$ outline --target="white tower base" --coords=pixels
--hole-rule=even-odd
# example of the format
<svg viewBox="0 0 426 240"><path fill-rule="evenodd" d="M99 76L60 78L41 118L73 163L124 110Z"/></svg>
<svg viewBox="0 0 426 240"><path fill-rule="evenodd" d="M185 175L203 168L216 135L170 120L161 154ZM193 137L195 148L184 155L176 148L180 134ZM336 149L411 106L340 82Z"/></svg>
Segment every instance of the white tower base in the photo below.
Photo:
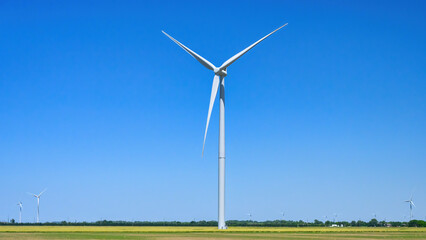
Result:
<svg viewBox="0 0 426 240"><path fill-rule="evenodd" d="M220 79L220 110L219 119L220 117L219 124L219 140L218 161L219 166L218 171L218 229L227 229L225 218L225 92L224 77L221 76Z"/></svg>

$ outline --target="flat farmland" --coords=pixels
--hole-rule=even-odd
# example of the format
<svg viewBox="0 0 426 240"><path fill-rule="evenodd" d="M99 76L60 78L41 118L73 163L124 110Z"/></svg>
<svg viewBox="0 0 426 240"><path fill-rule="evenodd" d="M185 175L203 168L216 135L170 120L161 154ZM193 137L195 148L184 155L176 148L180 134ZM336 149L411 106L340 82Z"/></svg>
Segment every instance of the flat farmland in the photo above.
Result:
<svg viewBox="0 0 426 240"><path fill-rule="evenodd" d="M196 240L207 239L211 240L216 239L318 239L426 239L426 228L361 228L353 227L341 228L311 227L302 228L280 227L275 228L265 227L260 228L256 227L231 227L227 230L223 231L219 231L214 227L139 227L101 226L97 227L93 226L0 226L0 240L7 239L19 239L23 240L30 239L157 239L161 240L176 239L191 239Z"/></svg>

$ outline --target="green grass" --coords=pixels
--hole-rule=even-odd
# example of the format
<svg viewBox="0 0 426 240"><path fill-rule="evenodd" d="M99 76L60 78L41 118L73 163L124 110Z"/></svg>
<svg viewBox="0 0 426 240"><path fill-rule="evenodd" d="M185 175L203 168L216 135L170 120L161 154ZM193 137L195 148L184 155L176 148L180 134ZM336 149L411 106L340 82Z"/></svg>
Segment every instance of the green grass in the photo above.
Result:
<svg viewBox="0 0 426 240"><path fill-rule="evenodd" d="M10 239L23 240L32 239L36 240L41 239L109 239L136 239L181 240L185 239L194 240L200 240L204 239L209 240L219 239L223 240L230 239L296 239L300 240L307 239L317 239L321 240L332 239L426 239L426 228L324 228L266 228L234 227L224 231L220 231L211 227L61 227L35 226L29 227L15 226L13 227L0 227L0 240Z"/></svg>

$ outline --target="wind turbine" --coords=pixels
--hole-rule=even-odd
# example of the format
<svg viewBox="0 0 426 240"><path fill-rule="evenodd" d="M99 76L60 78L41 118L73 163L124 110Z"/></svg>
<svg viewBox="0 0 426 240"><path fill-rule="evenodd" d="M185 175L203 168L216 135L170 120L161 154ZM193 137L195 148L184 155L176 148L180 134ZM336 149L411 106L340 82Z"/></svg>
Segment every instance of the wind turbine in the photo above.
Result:
<svg viewBox="0 0 426 240"><path fill-rule="evenodd" d="M374 213L372 214L375 220L377 220L376 215L376 213ZM376 225L373 226L376 227Z"/></svg>
<svg viewBox="0 0 426 240"><path fill-rule="evenodd" d="M414 203L412 199L413 199L413 198L412 194L410 200L408 200L404 201L409 203L410 211L410 222L412 220L413 214L412 216L412 211L413 205L415 207Z"/></svg>
<svg viewBox="0 0 426 240"><path fill-rule="evenodd" d="M37 198L37 223L39 223L39 204L41 195L48 189L45 189L37 195L32 193L30 193L28 194L35 196L33 197Z"/></svg>
<svg viewBox="0 0 426 240"><path fill-rule="evenodd" d="M284 220L285 212L281 212L282 218L282 220Z"/></svg>
<svg viewBox="0 0 426 240"><path fill-rule="evenodd" d="M215 75L214 74L208 113L203 145L202 154L203 155L206 137L212 110L219 86L220 84L219 123L219 132L218 171L218 229L226 229L225 216L225 83L224 79L227 74L227 68L234 62L262 41L283 27L287 25L286 23L251 45L227 60L219 67L215 66L207 60L202 57L163 31L162 32L173 41L187 52L205 67L208 69L213 71Z"/></svg>
<svg viewBox="0 0 426 240"><path fill-rule="evenodd" d="M22 214L22 211L23 205L21 201L17 204L19 207L20 212L19 215L19 223L22 223L21 219L23 218L21 218Z"/></svg>

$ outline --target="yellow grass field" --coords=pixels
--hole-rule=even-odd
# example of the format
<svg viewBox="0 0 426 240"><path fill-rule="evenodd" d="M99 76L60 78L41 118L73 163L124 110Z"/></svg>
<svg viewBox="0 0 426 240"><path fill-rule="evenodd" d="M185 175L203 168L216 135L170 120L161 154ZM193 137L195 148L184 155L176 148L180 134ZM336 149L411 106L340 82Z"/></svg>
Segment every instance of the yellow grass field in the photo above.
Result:
<svg viewBox="0 0 426 240"><path fill-rule="evenodd" d="M103 226L0 226L0 240L7 239L17 239L21 240L32 239L164 239L191 239L195 240L208 239L210 240L215 239L386 239L390 238L395 239L426 239L426 228L380 228L354 227L338 228L316 227L303 227L299 228L283 227L231 227L227 230L218 230L214 227L153 227Z"/></svg>

